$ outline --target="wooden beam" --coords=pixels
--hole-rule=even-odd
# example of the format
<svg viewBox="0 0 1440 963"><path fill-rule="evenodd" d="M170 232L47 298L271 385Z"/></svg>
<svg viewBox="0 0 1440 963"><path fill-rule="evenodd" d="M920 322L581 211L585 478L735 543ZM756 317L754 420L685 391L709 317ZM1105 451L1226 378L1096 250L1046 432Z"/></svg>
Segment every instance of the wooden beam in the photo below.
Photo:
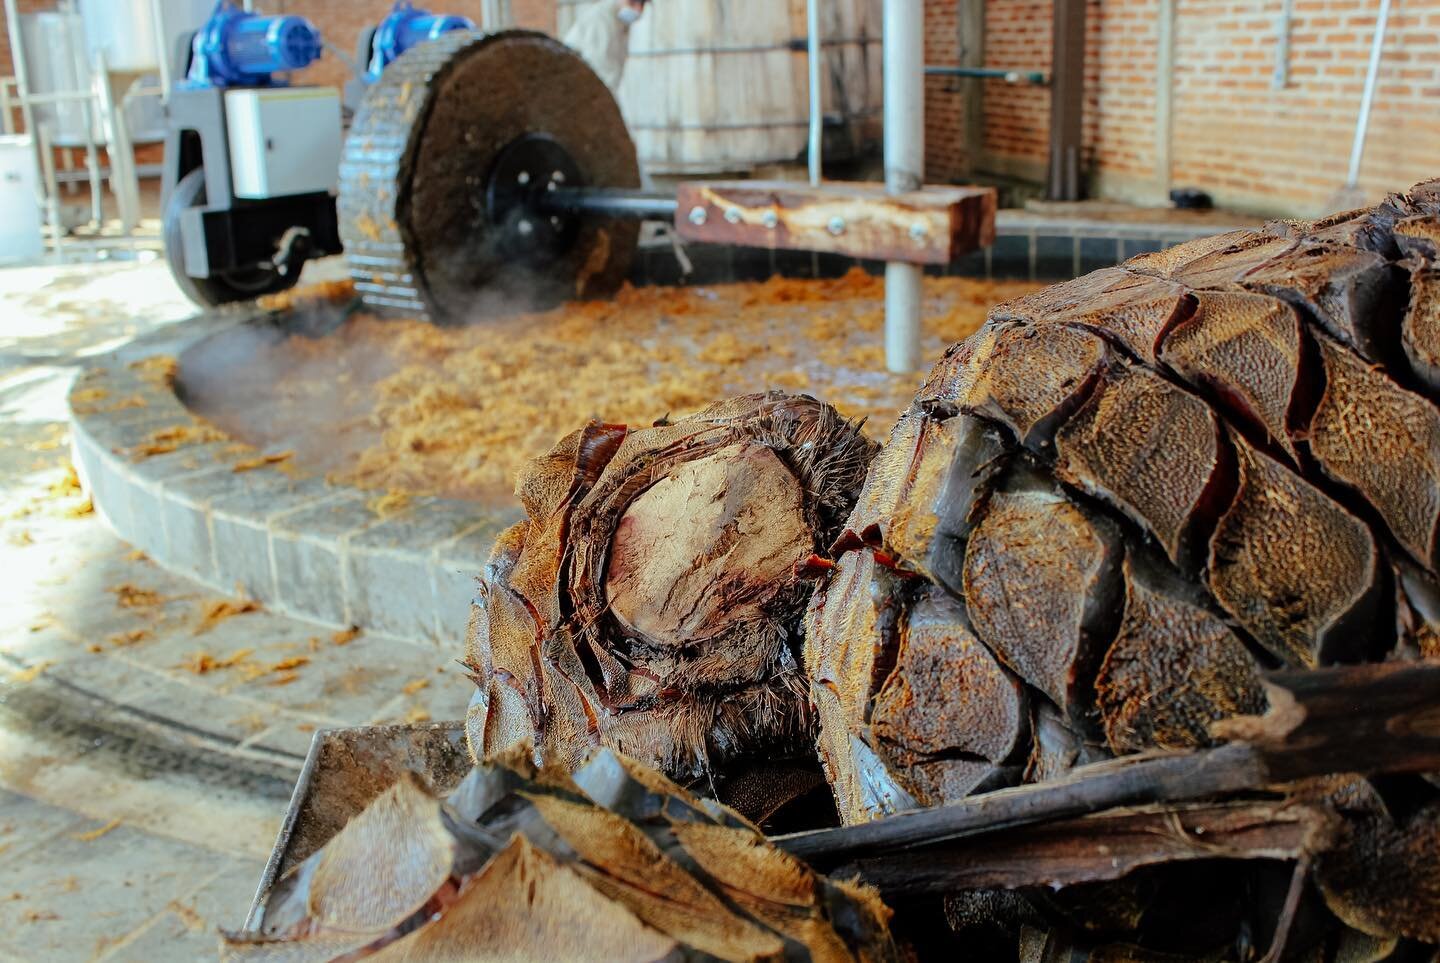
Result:
<svg viewBox="0 0 1440 963"><path fill-rule="evenodd" d="M1083 198L1081 159L1083 131L1086 0L1054 0L1053 13L1049 164L1047 200L1073 201Z"/></svg>
<svg viewBox="0 0 1440 963"><path fill-rule="evenodd" d="M962 109L963 116L966 170L972 172L978 169L985 149L985 82L978 79L962 81L964 91ZM958 63L963 67L985 67L985 0L961 0L957 25L959 49Z"/></svg>
<svg viewBox="0 0 1440 963"><path fill-rule="evenodd" d="M883 184L871 182L827 182L814 187L802 182L684 182L678 187L677 231L686 240L753 247L835 253L858 258L924 264L945 264L994 241L995 190L975 187L928 187L902 194L888 195Z"/></svg>
<svg viewBox="0 0 1440 963"><path fill-rule="evenodd" d="M1023 827L945 844L927 850L922 859L909 852L863 860L842 869L838 876L852 868L867 882L878 887L886 899L948 894L961 890L1067 886L1118 879L1142 867L1201 859L1254 860L1296 860L1324 849L1333 835L1335 817L1322 809L1283 799L1199 805L1157 806L1112 810L1080 818Z"/></svg>
<svg viewBox="0 0 1440 963"><path fill-rule="evenodd" d="M776 838L776 845L822 869L862 859L892 855L902 849L925 849L952 841L1125 806L1190 802L1328 774L1428 773L1440 770L1440 662L1391 663L1273 673L1265 679L1271 708L1264 716L1228 719L1215 727L1217 737L1236 740L1206 751L1144 753L1080 767L1060 779L978 795L946 806L905 812L867 823Z"/></svg>

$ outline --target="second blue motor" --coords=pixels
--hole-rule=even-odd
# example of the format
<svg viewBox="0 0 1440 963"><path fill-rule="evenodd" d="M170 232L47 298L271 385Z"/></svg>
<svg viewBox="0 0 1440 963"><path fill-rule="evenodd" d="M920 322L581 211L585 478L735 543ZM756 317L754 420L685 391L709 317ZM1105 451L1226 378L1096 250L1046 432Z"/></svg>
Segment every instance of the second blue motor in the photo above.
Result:
<svg viewBox="0 0 1440 963"><path fill-rule="evenodd" d="M378 78L387 66L407 50L421 43L436 39L451 31L474 29L474 22L465 16L438 14L415 8L409 0L398 0L387 17L377 27L371 44L371 55L366 72L367 78L372 81Z"/></svg>

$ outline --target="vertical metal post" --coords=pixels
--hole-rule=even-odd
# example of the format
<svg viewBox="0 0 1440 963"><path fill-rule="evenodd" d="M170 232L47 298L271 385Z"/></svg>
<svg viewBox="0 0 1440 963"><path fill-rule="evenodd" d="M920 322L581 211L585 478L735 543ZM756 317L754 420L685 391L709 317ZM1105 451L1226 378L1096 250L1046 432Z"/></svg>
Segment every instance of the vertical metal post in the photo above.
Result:
<svg viewBox="0 0 1440 963"><path fill-rule="evenodd" d="M489 33L509 28L513 23L509 0L482 0L482 29Z"/></svg>
<svg viewBox="0 0 1440 963"><path fill-rule="evenodd" d="M25 131L32 139L39 156L43 182L37 202L42 204L47 211L55 253L58 254L62 229L57 185L54 170L54 159L47 135L37 127L30 98L31 91L23 35L15 0L4 0L6 20L17 90Z"/></svg>
<svg viewBox="0 0 1440 963"><path fill-rule="evenodd" d="M1174 130L1173 109L1175 82L1176 7L1178 0L1160 0L1157 33L1155 145L1155 173L1157 201L1167 202L1172 184Z"/></svg>
<svg viewBox="0 0 1440 963"><path fill-rule="evenodd" d="M1368 127L1392 0L1381 0L1374 33L1369 61L1349 164L1346 187L1353 190L1358 183L1368 132Z"/></svg>
<svg viewBox="0 0 1440 963"><path fill-rule="evenodd" d="M1047 197L1051 200L1071 201L1081 199L1080 157L1083 137L1084 73L1086 0L1055 0L1053 7L1049 173L1047 180Z"/></svg>
<svg viewBox="0 0 1440 963"><path fill-rule="evenodd" d="M41 125L27 130L39 148L41 160L41 171L45 204L49 223L52 248L51 252L57 261L61 258L61 248L64 229L62 222L58 184L55 167L54 152L48 125Z"/></svg>
<svg viewBox="0 0 1440 963"><path fill-rule="evenodd" d="M154 39L158 53L158 72L162 104L169 104L172 79L171 75L172 67L171 60L174 44L166 23L162 0L151 0L151 16Z"/></svg>
<svg viewBox="0 0 1440 963"><path fill-rule="evenodd" d="M1291 37L1293 22L1293 0L1282 0L1282 8L1277 20L1276 35L1276 63L1272 78L1272 89L1280 90L1289 86Z"/></svg>
<svg viewBox="0 0 1440 963"><path fill-rule="evenodd" d="M135 169L133 142L130 137L126 121L113 95L106 55L103 49L96 49L94 56L94 78L110 164L110 186L117 203L123 234L132 234L140 219L139 184Z"/></svg>
<svg viewBox="0 0 1440 963"><path fill-rule="evenodd" d="M818 186L822 178L823 117L822 86L823 67L822 39L820 27L819 0L807 0L807 58L809 93L809 141L808 148L809 178L812 186Z"/></svg>
<svg viewBox="0 0 1440 963"><path fill-rule="evenodd" d="M14 128L13 111L9 88L10 81L6 78L0 78L0 132L9 137L15 133Z"/></svg>
<svg viewBox="0 0 1440 963"><path fill-rule="evenodd" d="M97 92L95 75L86 58L87 39L72 4L63 4L60 10L67 15L64 24L66 46L70 54L75 76L81 84L90 82L90 89L78 102L84 125L86 166L91 202L91 222L97 230L103 225L104 218L102 178L96 140L100 119L96 114Z"/></svg>
<svg viewBox="0 0 1440 963"><path fill-rule="evenodd" d="M884 135L884 161L886 190L893 194L918 190L922 184L924 155L924 87L923 0L884 0L883 13ZM891 262L886 265L886 298L885 343L887 368L894 373L915 371L920 365L920 336L923 271L918 264Z"/></svg>

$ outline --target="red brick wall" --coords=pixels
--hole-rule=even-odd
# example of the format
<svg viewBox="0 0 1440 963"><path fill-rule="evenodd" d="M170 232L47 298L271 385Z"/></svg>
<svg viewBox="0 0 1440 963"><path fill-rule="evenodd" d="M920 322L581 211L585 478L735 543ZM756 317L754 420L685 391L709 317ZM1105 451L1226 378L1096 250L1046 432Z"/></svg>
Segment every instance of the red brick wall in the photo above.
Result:
<svg viewBox="0 0 1440 963"><path fill-rule="evenodd" d="M1022 159L1043 163L1047 155L1049 112L1049 89L1028 85L1013 85L994 80L984 80L984 144L987 151L1001 158ZM1046 70L1050 68L1051 7L1049 0L991 0L986 4L985 27L985 66L999 69Z"/></svg>
<svg viewBox="0 0 1440 963"><path fill-rule="evenodd" d="M1148 189L1152 197L1157 193L1154 184L1157 159L1156 85L1159 33L1159 0L1105 0L1104 4L1090 6L1087 17L1087 71L1095 77L1086 105L1087 160L1098 194L1125 197L1125 189L1139 185L1138 194Z"/></svg>
<svg viewBox="0 0 1440 963"><path fill-rule="evenodd" d="M1327 204L1345 179L1379 0L1296 0L1291 40L1290 83L1279 91L1271 83L1276 58L1275 18L1280 4L1241 4L1219 0L1186 0L1177 22L1174 181L1206 187L1223 203L1264 208L1317 210ZM1369 198L1440 173L1440 5L1403 0L1392 9L1360 182Z"/></svg>
<svg viewBox="0 0 1440 963"><path fill-rule="evenodd" d="M1088 6L1085 157L1090 179L1098 196L1152 203L1163 198L1166 185L1202 187L1224 205L1261 212L1308 214L1328 210L1343 182L1379 0L1295 0L1291 40L1291 82L1282 90L1272 88L1281 0L1186 0L1177 7L1170 171L1159 171L1160 132L1157 116L1159 0L1092 0ZM1369 198L1440 173L1440 1L1397 0L1390 23L1360 185ZM973 169L1037 178L1043 170L1048 134L1049 91L984 80L984 137L977 156L967 156L961 95L951 91L959 85L934 78L927 81L927 175L936 180L962 179ZM1020 69L1049 69L1051 0L986 0L986 66ZM958 0L926 0L928 62L954 63Z"/></svg>
<svg viewBox="0 0 1440 963"><path fill-rule="evenodd" d="M970 164L964 129L965 120L963 84L970 82L935 76L925 80L926 172L929 179L946 181L962 179ZM925 58L927 64L951 65L959 62L960 53L958 12L956 0L925 0Z"/></svg>

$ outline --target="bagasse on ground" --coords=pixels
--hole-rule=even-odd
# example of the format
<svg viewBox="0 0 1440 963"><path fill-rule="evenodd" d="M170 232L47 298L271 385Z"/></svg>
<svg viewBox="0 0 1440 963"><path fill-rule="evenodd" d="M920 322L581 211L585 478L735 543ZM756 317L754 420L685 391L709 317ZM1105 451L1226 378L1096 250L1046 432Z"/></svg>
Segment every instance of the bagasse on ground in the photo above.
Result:
<svg viewBox="0 0 1440 963"><path fill-rule="evenodd" d="M626 288L612 301L568 304L551 311L456 329L356 315L330 335L314 339L297 335L256 347L252 357L230 358L222 373L187 384L192 405L225 430L256 445L295 448L298 465L365 488L488 500L507 498L524 461L587 419L637 426L694 412L717 398L776 387L807 393L834 404L847 417L867 417L866 433L882 438L914 393L920 374L886 374L883 355L883 280L855 270L839 280L775 279L764 282L676 288ZM1029 283L927 278L923 352L930 357L979 328L990 305L1036 288Z"/></svg>

